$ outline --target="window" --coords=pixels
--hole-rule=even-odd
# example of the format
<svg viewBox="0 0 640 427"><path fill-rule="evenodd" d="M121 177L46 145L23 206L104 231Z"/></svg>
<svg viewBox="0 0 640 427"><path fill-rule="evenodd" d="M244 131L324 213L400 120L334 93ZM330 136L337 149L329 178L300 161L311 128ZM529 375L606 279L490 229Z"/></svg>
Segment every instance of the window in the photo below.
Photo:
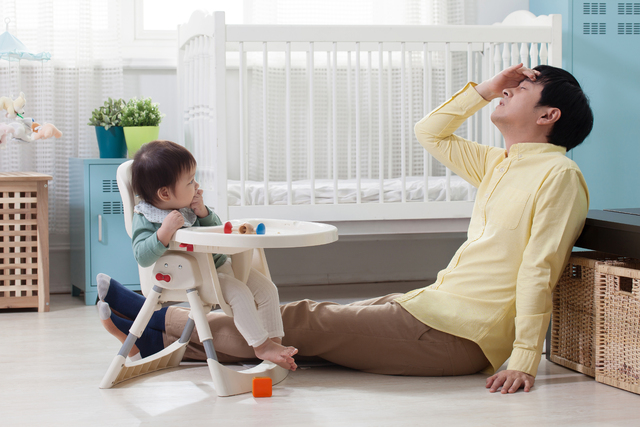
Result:
<svg viewBox="0 0 640 427"><path fill-rule="evenodd" d="M225 22L233 24L240 24L243 20L243 14L244 0L122 0L123 54L125 66L136 68L172 68L176 66L177 44L177 26L188 21L193 11L200 9L210 12L219 11L226 11Z"/></svg>

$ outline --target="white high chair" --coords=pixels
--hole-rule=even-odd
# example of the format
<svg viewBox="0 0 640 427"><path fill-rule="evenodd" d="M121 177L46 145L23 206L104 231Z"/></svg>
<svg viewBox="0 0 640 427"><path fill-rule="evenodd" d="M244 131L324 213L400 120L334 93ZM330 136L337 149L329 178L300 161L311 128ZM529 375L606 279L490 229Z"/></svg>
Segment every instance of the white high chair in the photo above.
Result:
<svg viewBox="0 0 640 427"><path fill-rule="evenodd" d="M139 267L141 288L146 300L132 326L125 342L111 364L100 384L100 388L109 388L125 380L162 369L175 367L180 364L195 324L206 352L208 364L216 392L220 396L228 396L251 392L253 377L270 377L274 385L287 378L288 370L266 360L254 368L237 371L220 364L217 359L206 315L217 303L227 316L233 314L222 296L220 285L211 253L231 254L233 268L236 278L246 282L252 265L270 279L263 248L214 246L209 243L217 238L231 236L212 232L183 233L181 229L174 239L181 233L183 241L190 241L189 236L196 240L195 244L172 241L167 252L152 266L145 268ZM148 323L154 311L161 308L161 303L188 301L191 309L188 321L180 339L158 353L133 362L126 358ZM131 160L119 166L117 173L117 181L123 204L126 231L131 238L133 212L135 197L131 184ZM217 227L197 227L202 229L221 228ZM204 236L204 245L198 243Z"/></svg>

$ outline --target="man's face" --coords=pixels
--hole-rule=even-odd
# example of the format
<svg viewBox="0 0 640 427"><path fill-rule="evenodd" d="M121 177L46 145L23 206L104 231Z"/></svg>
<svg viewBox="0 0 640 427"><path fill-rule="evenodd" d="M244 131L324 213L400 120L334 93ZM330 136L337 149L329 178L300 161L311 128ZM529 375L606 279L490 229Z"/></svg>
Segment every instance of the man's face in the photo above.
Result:
<svg viewBox="0 0 640 427"><path fill-rule="evenodd" d="M503 90L503 97L491 115L492 122L497 126L518 127L525 125L530 125L536 123L538 118L539 107L536 107L540 99L543 85L533 83L528 79L524 79L518 87L506 89Z"/></svg>

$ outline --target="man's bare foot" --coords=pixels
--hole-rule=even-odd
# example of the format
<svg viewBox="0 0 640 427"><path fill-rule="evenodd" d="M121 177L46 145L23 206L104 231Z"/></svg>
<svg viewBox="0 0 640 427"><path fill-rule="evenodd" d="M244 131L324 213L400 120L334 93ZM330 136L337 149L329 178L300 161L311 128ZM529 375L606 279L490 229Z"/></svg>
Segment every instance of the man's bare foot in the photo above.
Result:
<svg viewBox="0 0 640 427"><path fill-rule="evenodd" d="M100 320L104 328L111 334L117 338L123 345L127 337L123 332L119 330L113 322L110 317L111 311L108 304L103 301L98 301L98 308ZM130 352L128 356L131 358L137 354L139 354L139 349L134 345Z"/></svg>
<svg viewBox="0 0 640 427"><path fill-rule="evenodd" d="M262 360L266 360L274 363L286 369L295 371L297 367L293 357L298 351L295 347L285 347L275 342L271 339L267 339L264 343L259 346L254 348L255 353L258 358Z"/></svg>

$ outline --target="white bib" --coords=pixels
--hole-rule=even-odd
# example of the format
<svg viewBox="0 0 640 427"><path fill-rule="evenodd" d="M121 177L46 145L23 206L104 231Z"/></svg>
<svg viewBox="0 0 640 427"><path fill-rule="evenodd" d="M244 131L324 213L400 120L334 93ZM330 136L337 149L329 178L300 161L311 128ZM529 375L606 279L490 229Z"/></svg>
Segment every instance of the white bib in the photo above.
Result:
<svg viewBox="0 0 640 427"><path fill-rule="evenodd" d="M153 223L157 223L161 224L164 220L173 210L166 210L160 209L144 201L140 201L134 208L134 212L141 214L149 221ZM190 227L195 223L197 216L193 210L185 207L178 210L182 215L184 219L184 223L183 227Z"/></svg>

